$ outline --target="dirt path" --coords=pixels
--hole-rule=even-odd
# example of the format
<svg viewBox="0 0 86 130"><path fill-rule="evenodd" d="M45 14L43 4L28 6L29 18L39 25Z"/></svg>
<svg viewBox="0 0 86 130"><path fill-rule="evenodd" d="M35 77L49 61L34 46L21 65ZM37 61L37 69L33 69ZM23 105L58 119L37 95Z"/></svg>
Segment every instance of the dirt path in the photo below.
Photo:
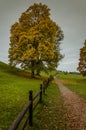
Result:
<svg viewBox="0 0 86 130"><path fill-rule="evenodd" d="M55 79L55 81L59 87L60 90L63 98L64 104L65 109L66 107L67 112L68 126L70 129L71 130L86 130L86 100L85 100L81 98L73 92L64 86L59 80Z"/></svg>

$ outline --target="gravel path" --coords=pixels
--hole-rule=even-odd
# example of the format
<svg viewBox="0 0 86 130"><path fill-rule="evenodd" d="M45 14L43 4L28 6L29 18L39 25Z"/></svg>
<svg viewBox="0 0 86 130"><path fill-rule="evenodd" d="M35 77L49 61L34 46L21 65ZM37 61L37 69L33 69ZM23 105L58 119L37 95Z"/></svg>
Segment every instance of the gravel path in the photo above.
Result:
<svg viewBox="0 0 86 130"><path fill-rule="evenodd" d="M67 113L68 126L70 129L71 130L86 130L86 100L85 100L81 98L73 92L64 86L60 81L56 79L55 81L59 87L60 90L63 98L64 104L65 109L66 107Z"/></svg>

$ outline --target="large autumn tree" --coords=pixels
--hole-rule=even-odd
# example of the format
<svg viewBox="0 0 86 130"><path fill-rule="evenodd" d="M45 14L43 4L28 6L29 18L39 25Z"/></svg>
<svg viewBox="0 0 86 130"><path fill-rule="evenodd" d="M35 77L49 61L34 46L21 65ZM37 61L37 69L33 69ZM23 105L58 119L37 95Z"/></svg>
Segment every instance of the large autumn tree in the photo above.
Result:
<svg viewBox="0 0 86 130"><path fill-rule="evenodd" d="M59 48L60 42L63 38L63 33L61 29L50 17L50 9L45 5L41 3L37 4L36 2L35 4L29 7L26 11L22 13L18 21L11 26L10 33L11 33L10 40L9 57L9 61L10 65L15 66L19 64L20 64L22 68L26 69L30 69L32 74L32 77L34 77L34 72L36 71L38 75L42 69L46 71L47 69L51 70L56 68L58 64L58 62L62 57L62 55L60 53L60 46Z"/></svg>
<svg viewBox="0 0 86 130"><path fill-rule="evenodd" d="M80 50L80 57L78 66L77 70L84 76L86 76L86 41L85 39L84 45Z"/></svg>

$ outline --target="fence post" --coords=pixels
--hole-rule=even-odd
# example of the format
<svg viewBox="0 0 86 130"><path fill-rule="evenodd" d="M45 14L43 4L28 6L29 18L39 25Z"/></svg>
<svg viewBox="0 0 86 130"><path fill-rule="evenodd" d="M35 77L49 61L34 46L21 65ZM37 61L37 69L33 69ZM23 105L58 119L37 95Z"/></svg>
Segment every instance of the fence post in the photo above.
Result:
<svg viewBox="0 0 86 130"><path fill-rule="evenodd" d="M31 89L29 92L29 100L31 103L29 109L29 125L32 126L33 124L33 91Z"/></svg>
<svg viewBox="0 0 86 130"><path fill-rule="evenodd" d="M40 99L39 100L41 104L42 101L42 83L40 86Z"/></svg>
<svg viewBox="0 0 86 130"><path fill-rule="evenodd" d="M43 81L43 94L45 94L45 81Z"/></svg>
<svg viewBox="0 0 86 130"><path fill-rule="evenodd" d="M47 80L47 88L49 84L49 77Z"/></svg>

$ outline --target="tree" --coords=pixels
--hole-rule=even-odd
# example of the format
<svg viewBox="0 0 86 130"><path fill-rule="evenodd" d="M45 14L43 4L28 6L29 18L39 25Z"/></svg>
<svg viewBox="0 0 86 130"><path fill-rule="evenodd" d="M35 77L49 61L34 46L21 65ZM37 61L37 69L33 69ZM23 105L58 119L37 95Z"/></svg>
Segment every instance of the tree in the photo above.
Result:
<svg viewBox="0 0 86 130"><path fill-rule="evenodd" d="M19 21L12 25L11 28L10 32L11 32L10 42L9 55L9 61L10 65L15 66L18 64L20 64L22 68L27 69L31 69L32 77L34 77L34 73L36 70L38 75L39 74L41 70L46 70L50 68L55 68L57 67L57 63L62 57L61 53L60 55L60 50L59 48L60 42L63 38L63 34L60 27L52 20L50 18L50 10L47 6L40 3L38 4L35 3L35 4L31 6L23 13L19 19Z"/></svg>
<svg viewBox="0 0 86 130"><path fill-rule="evenodd" d="M80 50L80 57L78 66L77 70L84 76L86 76L86 41L85 39L84 45Z"/></svg>

